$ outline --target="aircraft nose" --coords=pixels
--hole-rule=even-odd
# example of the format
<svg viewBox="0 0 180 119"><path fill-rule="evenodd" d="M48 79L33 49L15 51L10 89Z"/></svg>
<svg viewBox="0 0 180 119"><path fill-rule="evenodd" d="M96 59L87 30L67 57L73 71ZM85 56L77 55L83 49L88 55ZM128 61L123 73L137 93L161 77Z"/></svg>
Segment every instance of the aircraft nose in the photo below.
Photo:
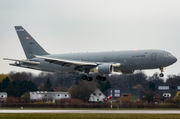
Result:
<svg viewBox="0 0 180 119"><path fill-rule="evenodd" d="M174 64L177 60L177 59L174 55Z"/></svg>
<svg viewBox="0 0 180 119"><path fill-rule="evenodd" d="M174 55L172 58L171 56L171 62L174 63L178 60L177 59Z"/></svg>
<svg viewBox="0 0 180 119"><path fill-rule="evenodd" d="M166 60L168 64L169 65L170 65L174 64L177 60L178 59L174 56L172 55L166 58L168 59Z"/></svg>

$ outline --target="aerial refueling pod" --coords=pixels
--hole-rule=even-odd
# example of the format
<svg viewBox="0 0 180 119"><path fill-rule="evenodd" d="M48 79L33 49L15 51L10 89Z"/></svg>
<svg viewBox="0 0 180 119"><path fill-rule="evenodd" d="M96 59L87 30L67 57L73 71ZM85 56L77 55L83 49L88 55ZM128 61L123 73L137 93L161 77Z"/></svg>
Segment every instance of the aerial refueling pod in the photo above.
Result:
<svg viewBox="0 0 180 119"><path fill-rule="evenodd" d="M112 64L104 64L100 65L90 70L92 72L98 73L101 74L109 74L113 72L113 68Z"/></svg>

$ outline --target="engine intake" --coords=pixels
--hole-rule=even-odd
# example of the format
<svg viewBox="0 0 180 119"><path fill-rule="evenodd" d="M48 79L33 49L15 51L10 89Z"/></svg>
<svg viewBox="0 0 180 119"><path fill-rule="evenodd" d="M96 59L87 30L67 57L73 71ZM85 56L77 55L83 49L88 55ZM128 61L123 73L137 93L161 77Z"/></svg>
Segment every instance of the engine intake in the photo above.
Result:
<svg viewBox="0 0 180 119"><path fill-rule="evenodd" d="M90 70L90 72L93 72L101 74L109 74L113 72L113 68L112 64L104 64L97 66L97 67Z"/></svg>

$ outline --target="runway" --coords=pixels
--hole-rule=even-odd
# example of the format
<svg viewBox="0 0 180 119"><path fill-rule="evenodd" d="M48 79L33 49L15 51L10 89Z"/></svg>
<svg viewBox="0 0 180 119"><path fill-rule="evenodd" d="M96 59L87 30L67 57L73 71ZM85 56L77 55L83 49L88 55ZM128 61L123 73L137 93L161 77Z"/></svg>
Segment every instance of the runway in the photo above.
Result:
<svg viewBox="0 0 180 119"><path fill-rule="evenodd" d="M180 110L23 110L25 109L20 110L16 110L2 109L1 111L0 109L0 113L118 113L131 114L135 113L133 114L180 114Z"/></svg>

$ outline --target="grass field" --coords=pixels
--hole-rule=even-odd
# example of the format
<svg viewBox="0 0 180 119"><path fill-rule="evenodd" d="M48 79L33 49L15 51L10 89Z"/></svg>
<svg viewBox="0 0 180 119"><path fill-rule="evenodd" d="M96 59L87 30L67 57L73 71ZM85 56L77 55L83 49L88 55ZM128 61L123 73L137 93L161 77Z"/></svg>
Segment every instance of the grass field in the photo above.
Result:
<svg viewBox="0 0 180 119"><path fill-rule="evenodd" d="M75 114L53 113L48 114L40 113L28 113L22 114L14 113L16 114L10 113L1 113L0 115L0 119L178 119L180 118L180 114Z"/></svg>

